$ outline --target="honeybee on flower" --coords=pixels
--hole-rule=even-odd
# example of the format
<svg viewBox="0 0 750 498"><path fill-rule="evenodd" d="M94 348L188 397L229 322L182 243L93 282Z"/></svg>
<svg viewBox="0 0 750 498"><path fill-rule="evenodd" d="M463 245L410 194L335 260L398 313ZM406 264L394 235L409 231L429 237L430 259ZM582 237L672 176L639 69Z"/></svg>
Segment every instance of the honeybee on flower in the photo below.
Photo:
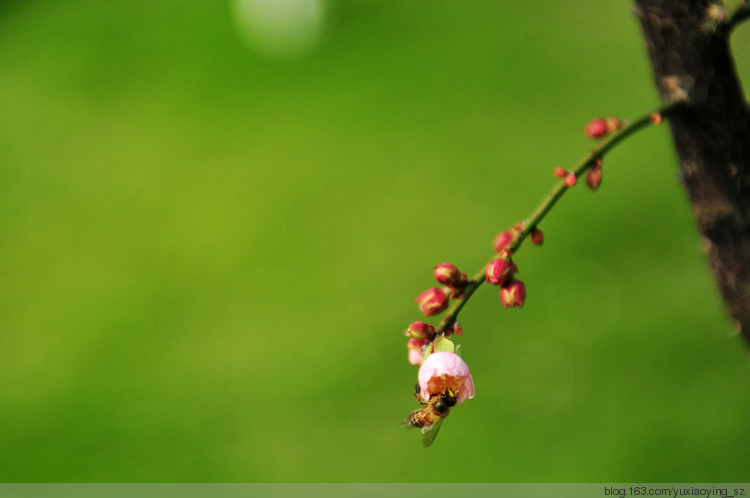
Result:
<svg viewBox="0 0 750 498"><path fill-rule="evenodd" d="M473 380L467 365L457 354L450 352L434 352L427 357L419 370L416 396L418 401L426 406L411 413L403 422L401 426L420 428L423 435L423 446L428 447L433 443L444 420L448 415L452 407L474 397L475 393Z"/></svg>

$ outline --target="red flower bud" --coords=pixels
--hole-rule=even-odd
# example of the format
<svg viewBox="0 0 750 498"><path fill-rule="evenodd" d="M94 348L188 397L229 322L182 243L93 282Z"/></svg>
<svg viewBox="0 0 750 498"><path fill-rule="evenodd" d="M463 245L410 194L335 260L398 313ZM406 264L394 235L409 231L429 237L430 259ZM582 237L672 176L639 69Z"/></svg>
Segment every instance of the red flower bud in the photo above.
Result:
<svg viewBox="0 0 750 498"><path fill-rule="evenodd" d="M663 120L663 116L659 113L653 113L650 115L650 119L652 123L652 124L657 125L661 124Z"/></svg>
<svg viewBox="0 0 750 498"><path fill-rule="evenodd" d="M531 241L536 245L542 245L544 240L544 236L542 231L537 228L533 228L530 233Z"/></svg>
<svg viewBox="0 0 750 498"><path fill-rule="evenodd" d="M458 335L462 335L463 334L463 330L461 326L458 322L454 322L453 325L453 332Z"/></svg>
<svg viewBox="0 0 750 498"><path fill-rule="evenodd" d="M554 173L556 177L561 179L565 177L568 173L569 172L565 169L560 167L556 167L558 168L555 168Z"/></svg>
<svg viewBox="0 0 750 498"><path fill-rule="evenodd" d="M419 341L424 340L428 340L435 336L435 330L433 326L421 321L411 323L405 332L405 335L410 336L414 339Z"/></svg>
<svg viewBox="0 0 750 498"><path fill-rule="evenodd" d="M513 279L500 289L499 296L504 308L513 307L522 307L524 303L526 295L526 291L525 286L522 281Z"/></svg>
<svg viewBox="0 0 750 498"><path fill-rule="evenodd" d="M609 131L606 120L602 118L596 118L591 121L586 125L585 129L585 133L589 138L596 139L601 138L607 135Z"/></svg>
<svg viewBox="0 0 750 498"><path fill-rule="evenodd" d="M609 133L614 133L612 132L619 131L622 127L622 122L617 118L613 116L609 116L606 120L607 129Z"/></svg>
<svg viewBox="0 0 750 498"><path fill-rule="evenodd" d="M467 282L467 275L459 271L457 267L449 263L442 263L434 267L434 275L438 283L452 287L463 287Z"/></svg>
<svg viewBox="0 0 750 498"><path fill-rule="evenodd" d="M428 316L440 313L448 307L449 303L449 299L443 289L439 288L431 288L420 294L416 300L418 302L420 310L427 316Z"/></svg>
<svg viewBox="0 0 750 498"><path fill-rule="evenodd" d="M410 339L407 343L408 353L408 358L410 363L414 365L419 365L421 362L424 355L422 348L429 341L425 340Z"/></svg>
<svg viewBox="0 0 750 498"><path fill-rule="evenodd" d="M589 187L593 190L598 189L601 184L602 180L602 169L600 165L596 165L590 169L587 173L586 178L586 182Z"/></svg>
<svg viewBox="0 0 750 498"><path fill-rule="evenodd" d="M486 272L486 281L496 285L501 285L506 281L517 271L517 267L509 260L502 258L494 259L488 264Z"/></svg>
<svg viewBox="0 0 750 498"><path fill-rule="evenodd" d="M498 253L500 252L515 239L515 235L509 230L507 230L502 232L495 238L494 243L495 248Z"/></svg>
<svg viewBox="0 0 750 498"><path fill-rule="evenodd" d="M564 181L565 181L566 186L571 187L573 187L577 182L577 177L575 173L571 172L566 176Z"/></svg>

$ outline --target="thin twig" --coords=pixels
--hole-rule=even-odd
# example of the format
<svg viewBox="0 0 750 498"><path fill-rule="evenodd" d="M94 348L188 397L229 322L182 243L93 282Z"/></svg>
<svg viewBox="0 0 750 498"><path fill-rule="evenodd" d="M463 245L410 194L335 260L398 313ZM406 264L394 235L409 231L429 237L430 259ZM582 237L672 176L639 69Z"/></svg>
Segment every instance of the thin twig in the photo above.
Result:
<svg viewBox="0 0 750 498"><path fill-rule="evenodd" d="M579 178L617 145L636 132L645 127L653 124L653 117L657 114L666 119L680 103L670 103L656 110L647 113L626 125L579 161L571 170ZM557 202L570 187L566 184L564 180L560 180L541 203L523 223L523 227L508 249L513 254L518 250L525 239L542 220ZM445 332L451 328L456 321L459 313L476 290L484 283L487 265L480 269L465 286L461 295L456 297L437 328L435 338L443 336Z"/></svg>
<svg viewBox="0 0 750 498"><path fill-rule="evenodd" d="M725 24L725 29L728 34L741 23L748 18L750 18L750 6L747 2L743 2L740 6L738 6L728 19Z"/></svg>

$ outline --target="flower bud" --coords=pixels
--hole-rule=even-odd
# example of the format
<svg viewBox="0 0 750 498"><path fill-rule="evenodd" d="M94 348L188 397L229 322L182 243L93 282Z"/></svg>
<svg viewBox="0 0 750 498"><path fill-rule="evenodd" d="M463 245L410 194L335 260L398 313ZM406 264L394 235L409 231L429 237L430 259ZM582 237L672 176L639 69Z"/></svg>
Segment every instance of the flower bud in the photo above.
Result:
<svg viewBox="0 0 750 498"><path fill-rule="evenodd" d="M587 172L586 178L586 182L588 186L593 190L597 190L601 184L602 180L602 169L600 165L596 165Z"/></svg>
<svg viewBox="0 0 750 498"><path fill-rule="evenodd" d="M448 307L449 303L449 299L443 289L439 288L432 288L425 291L417 297L416 301L418 302L420 309L425 316L428 316L440 313Z"/></svg>
<svg viewBox="0 0 750 498"><path fill-rule="evenodd" d="M495 249L497 253L501 253L506 250L507 247L514 242L515 242L519 234L524 228L523 223L517 223L510 229L504 231L497 235L494 241Z"/></svg>
<svg viewBox="0 0 750 498"><path fill-rule="evenodd" d="M444 393L447 388L455 393L457 403L461 403L468 399L475 398L475 390L472 376L467 365L457 354L448 352L436 352L427 357L418 372L418 383L422 399L426 401L434 395Z"/></svg>
<svg viewBox="0 0 750 498"><path fill-rule="evenodd" d="M433 326L421 321L411 323L405 332L405 335L409 336L416 340L428 340L435 336L435 330Z"/></svg>
<svg viewBox="0 0 750 498"><path fill-rule="evenodd" d="M662 114L655 112L650 115L650 120L654 125L658 125L662 123L663 119L663 118Z"/></svg>
<svg viewBox="0 0 750 498"><path fill-rule="evenodd" d="M500 290L499 296L504 308L513 307L522 307L524 303L526 295L526 291L525 286L522 281L514 279L503 286Z"/></svg>
<svg viewBox="0 0 750 498"><path fill-rule="evenodd" d="M462 335L463 334L463 330L461 326L458 322L454 322L452 328L453 328L453 332L458 335Z"/></svg>
<svg viewBox="0 0 750 498"><path fill-rule="evenodd" d="M452 287L456 287L459 288L464 286L467 282L467 278L466 274L459 271L457 267L449 263L442 263L434 267L434 275L438 283Z"/></svg>
<svg viewBox="0 0 750 498"><path fill-rule="evenodd" d="M558 178L562 179L563 178L567 175L568 171L565 169L560 167L556 167L554 171L554 175Z"/></svg>
<svg viewBox="0 0 750 498"><path fill-rule="evenodd" d="M494 241L495 248L498 253L504 249L508 245L513 241L514 237L510 230L506 230L497 235Z"/></svg>
<svg viewBox="0 0 750 498"><path fill-rule="evenodd" d="M616 117L612 116L608 116L606 120L607 129L609 133L612 133L618 131L622 128L622 122Z"/></svg>
<svg viewBox="0 0 750 498"><path fill-rule="evenodd" d="M420 364L424 355L423 346L429 342L425 340L410 339L407 344L408 352L408 357L410 364L415 365Z"/></svg>
<svg viewBox="0 0 750 498"><path fill-rule="evenodd" d="M585 128L585 132L586 136L592 139L596 139L601 138L607 135L609 131L606 120L602 118L597 118L592 120L587 124Z"/></svg>
<svg viewBox="0 0 750 498"><path fill-rule="evenodd" d="M544 237L543 232L539 229L535 227L530 231L530 235L532 243L536 245L542 245L544 240Z"/></svg>
<svg viewBox="0 0 750 498"><path fill-rule="evenodd" d="M496 285L501 285L511 277L517 270L516 266L508 259L500 258L493 260L488 264L486 272L486 281Z"/></svg>
<svg viewBox="0 0 750 498"><path fill-rule="evenodd" d="M573 187L577 182L577 177L575 173L571 171L565 178L565 183L567 187Z"/></svg>

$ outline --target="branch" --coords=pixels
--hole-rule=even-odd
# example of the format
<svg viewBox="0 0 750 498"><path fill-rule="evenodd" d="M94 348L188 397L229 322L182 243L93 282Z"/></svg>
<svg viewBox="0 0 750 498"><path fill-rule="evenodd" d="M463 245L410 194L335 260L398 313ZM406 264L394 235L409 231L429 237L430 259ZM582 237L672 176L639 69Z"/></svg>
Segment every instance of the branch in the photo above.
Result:
<svg viewBox="0 0 750 498"><path fill-rule="evenodd" d="M571 168L571 172L576 178L582 176L591 168L600 163L604 156L619 144L638 131L654 123L654 117L667 118L673 114L680 104L676 103L669 103L654 111L645 114L624 126L598 147L594 149ZM517 252L524 241L541 222L557 202L571 187L565 179L561 179L538 206L521 225L522 227L507 249L512 255ZM460 295L455 298L436 330L436 335L430 341L442 336L451 329L462 309L474 293L484 283L488 264L487 264L468 281Z"/></svg>
<svg viewBox="0 0 750 498"><path fill-rule="evenodd" d="M743 3L731 14L725 25L726 33L728 34L741 23L746 19L750 18L750 7L747 3Z"/></svg>
<svg viewBox="0 0 750 498"><path fill-rule="evenodd" d="M671 116L670 125L685 187L689 195L699 230L705 239L710 263L725 305L736 324L738 330L750 343L750 114L734 65L728 39L731 29L750 16L748 5L741 6L724 22L712 0L636 0L637 11L647 44L657 87L664 102L681 100L686 103Z"/></svg>
<svg viewBox="0 0 750 498"><path fill-rule="evenodd" d="M561 179L528 218L501 234L495 244L498 255L469 279L452 264L444 263L435 267L435 278L443 287L427 289L417 300L426 316L447 312L436 329L425 322L413 322L407 330L410 363L422 365L418 374L417 399L426 407L413 412L403 426L422 428L425 447L432 443L442 420L453 406L474 396L473 380L465 363L455 354L456 346L446 337L462 333L456 319L470 298L486 280L500 286L501 300L506 307L523 305L526 287L512 276L518 270L511 259L529 235L534 243L541 243L542 235L537 226L583 173L590 188L597 188L601 180L601 164L605 155L639 130L668 117L685 185L689 193L699 227L708 243L709 258L725 303L744 337L750 342L750 113L735 72L728 41L730 31L750 16L750 10L745 2L728 17L722 6L713 0L636 0L636 12L641 21L663 106L625 125L614 119L592 121L586 129L589 137L598 138L614 133L568 170L557 168L554 174Z"/></svg>

